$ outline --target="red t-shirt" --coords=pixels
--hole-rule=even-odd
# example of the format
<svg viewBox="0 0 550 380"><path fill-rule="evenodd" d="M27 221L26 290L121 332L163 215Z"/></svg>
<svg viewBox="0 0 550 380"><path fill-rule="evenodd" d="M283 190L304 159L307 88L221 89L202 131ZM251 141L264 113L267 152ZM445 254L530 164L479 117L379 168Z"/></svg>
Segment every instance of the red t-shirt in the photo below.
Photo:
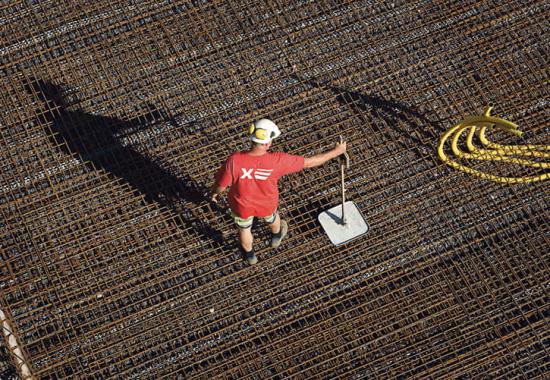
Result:
<svg viewBox="0 0 550 380"><path fill-rule="evenodd" d="M216 184L221 187L231 186L228 196L229 205L232 211L243 219L252 216L262 217L271 215L276 210L278 203L278 179L283 175L302 170L304 166L304 157L278 152L268 152L261 156L252 156L245 152L238 152L231 155L220 169L216 175Z"/></svg>

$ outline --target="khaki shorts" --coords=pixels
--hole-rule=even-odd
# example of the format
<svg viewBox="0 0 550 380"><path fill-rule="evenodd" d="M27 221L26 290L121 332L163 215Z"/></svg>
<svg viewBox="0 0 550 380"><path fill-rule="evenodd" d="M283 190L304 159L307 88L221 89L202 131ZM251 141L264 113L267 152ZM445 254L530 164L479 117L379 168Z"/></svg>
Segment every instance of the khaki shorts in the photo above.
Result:
<svg viewBox="0 0 550 380"><path fill-rule="evenodd" d="M231 210L231 215L234 221L240 229L247 229L251 227L253 223L254 217L255 216L251 216L247 218L242 218L240 217L232 211ZM277 216L278 214L276 209L273 214L270 215L265 217L261 217L267 224L271 224L275 222Z"/></svg>

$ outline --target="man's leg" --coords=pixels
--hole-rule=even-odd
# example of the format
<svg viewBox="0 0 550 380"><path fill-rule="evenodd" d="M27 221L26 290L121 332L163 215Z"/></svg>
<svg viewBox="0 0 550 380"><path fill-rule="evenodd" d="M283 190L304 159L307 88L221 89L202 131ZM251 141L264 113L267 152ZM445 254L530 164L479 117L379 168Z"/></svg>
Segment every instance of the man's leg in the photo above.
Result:
<svg viewBox="0 0 550 380"><path fill-rule="evenodd" d="M239 227L239 239L241 246L241 250L243 255L243 259L247 261L251 265L256 264L258 260L253 249L253 236L251 232L251 226L247 228L243 228Z"/></svg>
<svg viewBox="0 0 550 380"><path fill-rule="evenodd" d="M242 254L244 259L251 265L256 264L257 262L257 258L254 252L253 247L253 236L251 230L254 218L250 217L245 219L239 217L239 216L232 212L232 216L239 229L238 236L241 247Z"/></svg>
<svg viewBox="0 0 550 380"><path fill-rule="evenodd" d="M286 235L288 230L288 225L285 220L281 220L277 210L273 215L263 219L268 223L272 233L272 237L271 246L273 248L277 248L281 243L281 242Z"/></svg>
<svg viewBox="0 0 550 380"><path fill-rule="evenodd" d="M270 224L269 225L270 228L272 233L274 234L278 234L280 231L280 225L281 220L279 215L278 212L276 214L275 221Z"/></svg>
<svg viewBox="0 0 550 380"><path fill-rule="evenodd" d="M248 252L252 251L253 245L253 236L251 232L251 227L245 228L240 228L239 226L239 240L243 249L247 252Z"/></svg>

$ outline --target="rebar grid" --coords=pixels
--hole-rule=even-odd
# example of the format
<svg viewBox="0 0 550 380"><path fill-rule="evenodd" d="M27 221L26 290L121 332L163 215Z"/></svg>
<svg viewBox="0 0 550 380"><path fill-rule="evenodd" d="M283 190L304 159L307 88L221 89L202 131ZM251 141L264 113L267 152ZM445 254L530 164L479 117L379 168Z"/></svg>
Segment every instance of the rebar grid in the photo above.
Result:
<svg viewBox="0 0 550 380"><path fill-rule="evenodd" d="M436 158L439 135L466 115L481 113L486 104L493 104L498 115L519 124L529 143L548 143L548 2L432 1L383 3L370 1L266 2L70 2L13 2L0 6L1 134L1 308L10 321L24 359L35 377L138 378L319 378L464 377L544 378L549 369L548 280L548 191L546 183L505 185L476 179L448 168ZM317 221L318 213L339 203L339 181L336 163L288 176L281 181L281 214L290 221L290 235L278 251L267 249L268 233L260 224L253 228L260 264L250 268L240 261L234 227L224 204L213 206L205 198L216 170L231 152L247 148L245 125L258 117L271 117L284 131L273 148L307 156L328 148L343 134L348 141L352 164L346 175L347 196L364 212L372 228L369 234L340 247L332 247ZM530 175L537 170L482 162L474 167L500 175Z"/></svg>

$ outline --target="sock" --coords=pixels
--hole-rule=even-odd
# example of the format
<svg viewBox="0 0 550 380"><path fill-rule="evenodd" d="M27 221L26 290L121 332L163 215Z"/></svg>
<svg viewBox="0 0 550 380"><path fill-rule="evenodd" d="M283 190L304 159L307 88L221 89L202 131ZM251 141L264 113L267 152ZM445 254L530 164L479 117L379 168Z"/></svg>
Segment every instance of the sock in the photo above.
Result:
<svg viewBox="0 0 550 380"><path fill-rule="evenodd" d="M252 247L251 251L247 251L243 248L245 247L240 246L240 249L242 253L247 254L253 254L254 252L254 248Z"/></svg>

